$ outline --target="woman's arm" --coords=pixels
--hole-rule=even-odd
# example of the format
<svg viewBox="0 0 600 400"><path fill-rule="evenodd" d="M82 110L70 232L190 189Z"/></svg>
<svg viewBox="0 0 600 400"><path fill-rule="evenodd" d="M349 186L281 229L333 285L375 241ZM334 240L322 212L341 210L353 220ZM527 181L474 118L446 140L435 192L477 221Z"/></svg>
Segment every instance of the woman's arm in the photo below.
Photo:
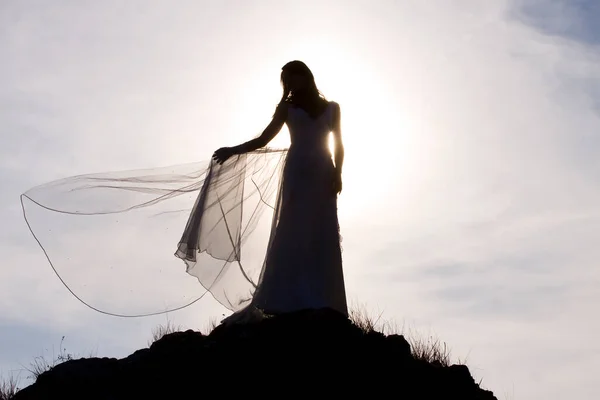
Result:
<svg viewBox="0 0 600 400"><path fill-rule="evenodd" d="M333 130L332 128L334 139L334 160L336 172L335 182L334 184L336 193L340 193L342 189L342 182L341 178L344 159L344 147L342 139L341 126L341 112L339 104L335 103L335 106L333 116Z"/></svg>
<svg viewBox="0 0 600 400"><path fill-rule="evenodd" d="M342 139L341 124L341 112L339 104L336 103L334 110L333 119L333 130L332 128L334 139L334 157L336 170L337 174L341 176L344 159L344 147Z"/></svg>
<svg viewBox="0 0 600 400"><path fill-rule="evenodd" d="M214 153L213 157L220 165L233 155L247 153L256 150L265 146L279 133L285 122L287 117L287 103L281 102L278 106L272 120L259 137L256 138L234 147L226 147L219 149Z"/></svg>

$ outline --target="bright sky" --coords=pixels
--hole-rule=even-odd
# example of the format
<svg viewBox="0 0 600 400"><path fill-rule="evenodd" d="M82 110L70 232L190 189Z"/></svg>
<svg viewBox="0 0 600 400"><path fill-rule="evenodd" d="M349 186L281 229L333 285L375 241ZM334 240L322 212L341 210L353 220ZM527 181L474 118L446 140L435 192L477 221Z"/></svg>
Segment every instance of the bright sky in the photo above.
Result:
<svg viewBox="0 0 600 400"><path fill-rule="evenodd" d="M156 0L54 1L13 0L0 5L0 231L0 374L17 373L36 356L56 354L62 335L66 349L74 354L123 357L146 345L154 326L166 322L167 316L125 320L99 314L78 303L56 278L23 221L18 196L35 185L77 174L152 167L207 160L216 148L249 140L266 126L280 97L279 71L288 60L301 59L312 69L322 93L341 104L346 155L343 192L339 201L347 290L351 301L365 306L372 314L447 341L455 357L465 359L476 379L502 399L593 399L600 389L596 374L600 367L600 323L596 306L600 300L600 246L600 158L600 46L600 7L593 0L397 1L160 1ZM199 330L226 311L209 297L167 317L176 324ZM119 302L119 296L108 291L97 295ZM176 243L166 243L165 252L172 254ZM275 140L285 144L285 131Z"/></svg>

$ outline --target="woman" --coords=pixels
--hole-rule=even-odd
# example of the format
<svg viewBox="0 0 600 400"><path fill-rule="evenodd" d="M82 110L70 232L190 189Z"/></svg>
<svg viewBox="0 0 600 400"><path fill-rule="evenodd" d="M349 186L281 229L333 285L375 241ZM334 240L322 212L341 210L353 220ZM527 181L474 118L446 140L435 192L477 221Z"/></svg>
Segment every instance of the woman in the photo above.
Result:
<svg viewBox="0 0 600 400"><path fill-rule="evenodd" d="M258 312L270 315L306 309L330 308L347 315L347 306L344 283L337 211L337 196L342 190L342 168L344 157L344 150L341 137L340 108L337 103L326 101L317 88L313 75L309 68L301 61L291 61L282 68L281 78L283 95L271 122L259 137L237 146L219 148L212 157L220 166L233 156L253 152L267 145L277 134L285 123L289 127L291 145L288 151L276 204L267 252L258 283L249 305L223 322L244 321ZM329 149L329 136L332 131L334 138L335 165Z"/></svg>

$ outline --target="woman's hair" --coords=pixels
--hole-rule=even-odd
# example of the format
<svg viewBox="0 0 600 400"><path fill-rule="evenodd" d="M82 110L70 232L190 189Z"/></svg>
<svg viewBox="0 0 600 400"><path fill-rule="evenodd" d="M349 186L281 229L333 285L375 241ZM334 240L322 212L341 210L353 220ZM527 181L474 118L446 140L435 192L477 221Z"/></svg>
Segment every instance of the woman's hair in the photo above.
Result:
<svg viewBox="0 0 600 400"><path fill-rule="evenodd" d="M283 89L283 94L280 102L288 102L297 106L308 112L313 117L317 117L323 109L323 107L327 100L317 87L315 81L313 74L306 64L301 61L296 60L289 62L282 67L281 78L281 82ZM285 79L286 73L289 73L303 76L307 78L308 86L304 92L300 94L294 92L290 89L288 84Z"/></svg>

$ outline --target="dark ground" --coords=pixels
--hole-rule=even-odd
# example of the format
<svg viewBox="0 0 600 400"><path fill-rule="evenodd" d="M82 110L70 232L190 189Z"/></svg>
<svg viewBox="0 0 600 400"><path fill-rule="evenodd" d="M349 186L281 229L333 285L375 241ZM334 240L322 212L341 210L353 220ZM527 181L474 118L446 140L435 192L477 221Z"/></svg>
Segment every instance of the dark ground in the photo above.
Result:
<svg viewBox="0 0 600 400"><path fill-rule="evenodd" d="M15 400L38 399L166 399L219 397L224 398L290 398L305 397L337 399L341 397L415 399L423 400L432 399L497 399L491 392L481 389L475 382L466 366L460 365L444 366L439 363L417 360L412 356L409 343L400 335L384 335L375 331L366 332L338 313L328 310L319 310L295 313L272 318L253 324L230 327L217 327L208 336L192 330L168 334L152 344L149 348L139 350L124 359L88 358L67 361L40 375L35 383L16 394Z"/></svg>

